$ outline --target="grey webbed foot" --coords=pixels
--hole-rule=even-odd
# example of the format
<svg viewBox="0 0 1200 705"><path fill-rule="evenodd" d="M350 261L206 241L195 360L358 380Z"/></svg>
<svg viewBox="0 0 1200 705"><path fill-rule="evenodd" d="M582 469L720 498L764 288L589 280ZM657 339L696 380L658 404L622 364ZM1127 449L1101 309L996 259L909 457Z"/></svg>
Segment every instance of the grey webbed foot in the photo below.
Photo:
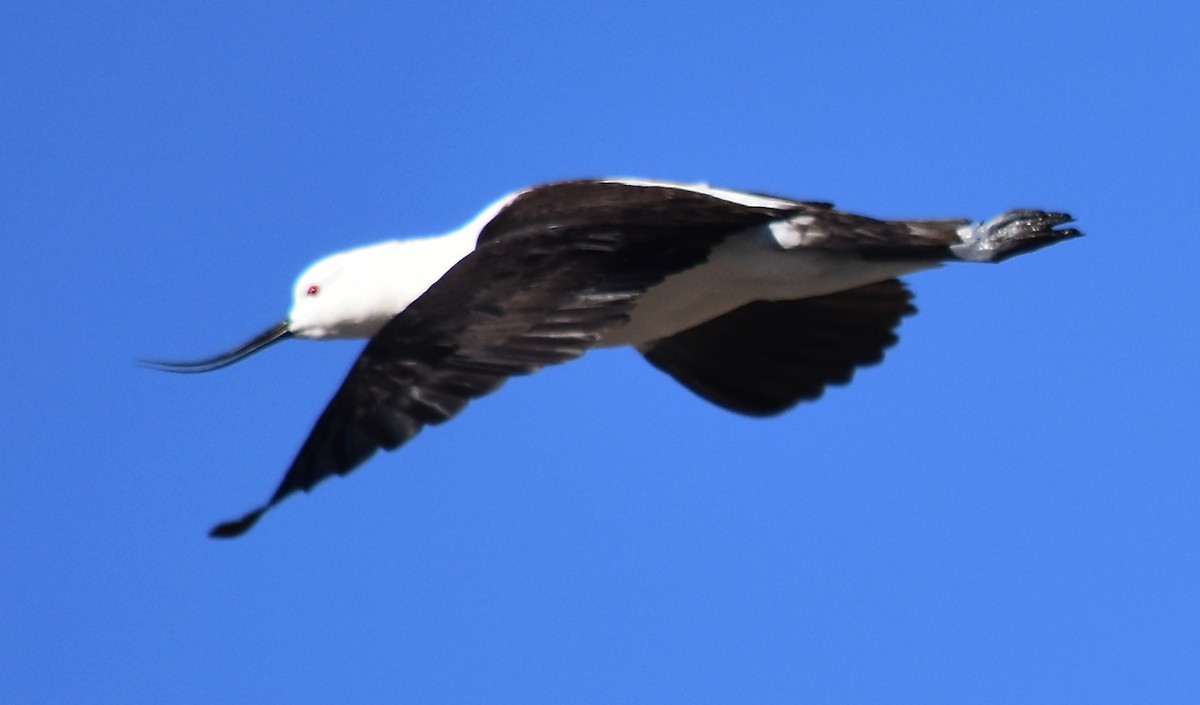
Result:
<svg viewBox="0 0 1200 705"><path fill-rule="evenodd" d="M982 262L999 262L1014 256L1063 240L1081 236L1080 232L1073 228L1055 229L1059 226L1072 222L1073 218L1068 214L1026 209L1018 209L1006 212L988 221L963 227L959 231L962 242L949 248L955 255L964 260Z"/></svg>

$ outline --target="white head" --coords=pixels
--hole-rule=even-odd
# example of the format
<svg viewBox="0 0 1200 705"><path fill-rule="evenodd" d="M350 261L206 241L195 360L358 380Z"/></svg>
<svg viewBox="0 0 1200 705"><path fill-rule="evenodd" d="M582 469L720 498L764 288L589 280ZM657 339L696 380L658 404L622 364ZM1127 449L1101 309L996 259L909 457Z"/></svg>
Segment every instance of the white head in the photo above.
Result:
<svg viewBox="0 0 1200 705"><path fill-rule="evenodd" d="M288 318L234 350L213 357L187 362L145 361L147 365L166 371L186 373L205 372L225 367L288 337L315 339L350 338L369 338L418 298L475 246L474 232L460 230L445 236L401 241L391 241L334 254L315 263L301 274L293 287L293 303Z"/></svg>
<svg viewBox="0 0 1200 705"><path fill-rule="evenodd" d="M380 266L378 259L395 259L386 252L394 243L385 243L335 254L318 261L300 274L294 285L292 306L287 319L289 330L299 337L317 339L370 337L397 313L409 304L416 297L397 301L393 290L401 277Z"/></svg>
<svg viewBox="0 0 1200 705"><path fill-rule="evenodd" d="M199 373L223 368L290 336L314 339L371 338L389 321L415 301L460 260L474 250L478 236L484 226L522 192L517 192L498 200L461 228L441 236L380 243L335 254L318 261L301 274L293 287L293 303L288 318L235 349L209 358L184 362L142 361L147 365L161 370L180 373Z"/></svg>
<svg viewBox="0 0 1200 705"><path fill-rule="evenodd" d="M347 338L369 338L419 297L461 259L474 250L479 232L501 211L523 192L515 192L495 201L458 230L440 236L379 243L334 254L315 263L299 276L293 288L293 304L286 323L290 334L311 339Z"/></svg>
<svg viewBox="0 0 1200 705"><path fill-rule="evenodd" d="M287 320L289 329L296 336L314 339L347 338L369 338L420 296L466 253L442 237L401 241L390 241L337 253L316 262L299 276L293 288L293 304Z"/></svg>

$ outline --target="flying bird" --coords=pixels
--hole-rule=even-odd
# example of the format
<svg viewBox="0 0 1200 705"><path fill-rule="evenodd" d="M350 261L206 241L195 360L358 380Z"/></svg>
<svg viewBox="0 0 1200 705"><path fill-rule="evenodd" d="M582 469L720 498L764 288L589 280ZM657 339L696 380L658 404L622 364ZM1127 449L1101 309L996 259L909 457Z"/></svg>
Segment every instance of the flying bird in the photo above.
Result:
<svg viewBox="0 0 1200 705"><path fill-rule="evenodd" d="M915 312L910 291L896 277L957 260L991 263L1081 234L1066 213L1015 209L983 223L961 219L880 220L835 209L831 204L659 180L612 179L553 182L506 195L459 229L440 236L380 243L338 253L316 262L298 277L288 318L231 352L192 362L145 362L169 372L195 373L221 369L286 338L369 340L268 501L241 517L215 526L211 537L243 535L269 509L298 490L308 491L330 475L350 473L380 449L397 449L426 426L450 420L473 399L498 389L507 379L579 357L593 347L632 345L652 364L700 396L731 411L754 416L773 415L820 396L827 385L848 383L856 368L880 362L902 317Z"/></svg>

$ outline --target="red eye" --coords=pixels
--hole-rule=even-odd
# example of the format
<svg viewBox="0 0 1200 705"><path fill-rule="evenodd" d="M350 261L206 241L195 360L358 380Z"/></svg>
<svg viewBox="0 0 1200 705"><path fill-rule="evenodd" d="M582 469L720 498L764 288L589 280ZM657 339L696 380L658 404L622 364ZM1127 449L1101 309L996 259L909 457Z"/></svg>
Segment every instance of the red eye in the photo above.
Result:
<svg viewBox="0 0 1200 705"><path fill-rule="evenodd" d="M307 290L307 296L314 296L318 294L320 289L317 285L310 285Z"/></svg>

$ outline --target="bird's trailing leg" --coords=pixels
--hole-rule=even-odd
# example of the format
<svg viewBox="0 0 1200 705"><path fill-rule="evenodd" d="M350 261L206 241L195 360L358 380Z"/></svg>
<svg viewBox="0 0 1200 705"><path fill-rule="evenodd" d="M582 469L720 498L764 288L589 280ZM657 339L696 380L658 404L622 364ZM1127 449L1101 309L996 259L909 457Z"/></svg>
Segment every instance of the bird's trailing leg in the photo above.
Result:
<svg viewBox="0 0 1200 705"><path fill-rule="evenodd" d="M1078 237L1082 234L1074 228L1054 229L1058 226L1072 222L1071 216L1067 214L1034 210L1020 209L1006 212L988 221L961 227L958 232L962 242L949 248L955 255L963 260L981 262L999 262L1009 258L1062 240Z"/></svg>

